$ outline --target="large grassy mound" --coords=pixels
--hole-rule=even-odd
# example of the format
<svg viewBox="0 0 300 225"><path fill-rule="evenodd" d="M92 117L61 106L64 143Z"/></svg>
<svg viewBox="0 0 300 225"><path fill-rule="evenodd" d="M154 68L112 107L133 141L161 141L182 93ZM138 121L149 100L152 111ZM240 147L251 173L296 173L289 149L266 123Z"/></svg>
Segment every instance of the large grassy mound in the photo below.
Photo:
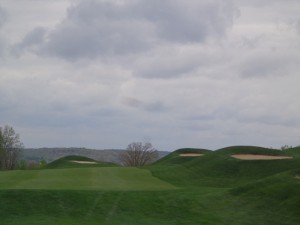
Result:
<svg viewBox="0 0 300 225"><path fill-rule="evenodd" d="M155 164L151 169L154 175L169 182L179 186L184 186L188 185L193 186L228 187L233 187L243 183L273 175L288 170L299 168L300 164L300 159L298 158L279 160L252 160L246 161L233 158L232 155L237 154L250 154L273 155L277 156L280 155L287 155L287 153L279 150L247 146L236 146L208 152L204 156L198 157L194 157L188 161L171 165L165 166L165 161L161 161Z"/></svg>

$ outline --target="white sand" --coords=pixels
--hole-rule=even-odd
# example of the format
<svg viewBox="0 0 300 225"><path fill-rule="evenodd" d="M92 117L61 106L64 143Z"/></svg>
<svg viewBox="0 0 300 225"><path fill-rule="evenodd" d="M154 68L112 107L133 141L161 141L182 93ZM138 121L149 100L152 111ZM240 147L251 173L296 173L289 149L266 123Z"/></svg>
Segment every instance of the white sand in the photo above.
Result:
<svg viewBox="0 0 300 225"><path fill-rule="evenodd" d="M265 155L249 154L234 154L236 155L231 155L232 157L243 160L271 160L288 159L292 159L292 157L288 156L277 156Z"/></svg>
<svg viewBox="0 0 300 225"><path fill-rule="evenodd" d="M195 153L183 153L178 156L187 157L197 157L202 156L205 154Z"/></svg>
<svg viewBox="0 0 300 225"><path fill-rule="evenodd" d="M82 164L98 164L96 162L86 161L78 161L74 160L70 162L72 162Z"/></svg>

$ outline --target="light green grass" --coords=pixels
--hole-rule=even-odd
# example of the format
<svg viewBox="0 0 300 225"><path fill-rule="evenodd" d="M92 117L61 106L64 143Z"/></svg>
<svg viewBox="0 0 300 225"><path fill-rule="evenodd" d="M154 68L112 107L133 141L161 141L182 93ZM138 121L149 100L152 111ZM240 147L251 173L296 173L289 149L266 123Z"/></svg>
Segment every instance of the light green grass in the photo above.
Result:
<svg viewBox="0 0 300 225"><path fill-rule="evenodd" d="M92 168L83 168L61 169L47 169L43 170L19 171L12 171L0 172L0 189L31 189L64 190L143 190L161 190L176 189L176 187L151 175L151 173L147 170L135 168L113 167L109 167L99 168L96 167Z"/></svg>

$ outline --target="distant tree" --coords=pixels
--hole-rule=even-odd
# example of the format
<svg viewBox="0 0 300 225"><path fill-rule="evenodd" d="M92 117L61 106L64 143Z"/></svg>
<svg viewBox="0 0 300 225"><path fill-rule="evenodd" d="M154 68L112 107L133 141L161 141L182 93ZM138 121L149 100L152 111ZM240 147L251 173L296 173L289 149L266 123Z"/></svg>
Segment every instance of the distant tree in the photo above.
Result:
<svg viewBox="0 0 300 225"><path fill-rule="evenodd" d="M154 148L153 147L151 143L146 143L144 144L140 142L134 142L130 144L129 144L127 148L124 152L120 154L120 160L124 166L143 166L152 162L158 158L158 151Z"/></svg>
<svg viewBox="0 0 300 225"><path fill-rule="evenodd" d="M281 145L281 150L286 150L292 148L292 146L284 145L282 147Z"/></svg>
<svg viewBox="0 0 300 225"><path fill-rule="evenodd" d="M47 164L46 160L43 159L39 161L39 168L44 168Z"/></svg>
<svg viewBox="0 0 300 225"><path fill-rule="evenodd" d="M20 151L23 147L23 144L21 143L19 134L16 134L13 128L14 127L8 126L7 125L2 128L1 126L0 129L0 169L4 169L9 170L14 169L17 165L18 160L20 155Z"/></svg>

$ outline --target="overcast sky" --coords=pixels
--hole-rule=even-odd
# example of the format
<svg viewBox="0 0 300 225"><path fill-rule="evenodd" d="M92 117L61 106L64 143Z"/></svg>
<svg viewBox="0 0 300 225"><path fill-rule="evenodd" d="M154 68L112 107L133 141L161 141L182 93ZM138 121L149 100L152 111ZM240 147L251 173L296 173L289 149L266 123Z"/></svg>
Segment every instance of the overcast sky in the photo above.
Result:
<svg viewBox="0 0 300 225"><path fill-rule="evenodd" d="M277 148L286 144L296 146L300 144L300 0L292 0L133 0L0 0L0 126L11 124L20 135L25 147L83 147L100 149L113 148L124 148L133 141L150 141L157 149L171 151L183 147L193 147L215 149L235 145L254 145Z"/></svg>

